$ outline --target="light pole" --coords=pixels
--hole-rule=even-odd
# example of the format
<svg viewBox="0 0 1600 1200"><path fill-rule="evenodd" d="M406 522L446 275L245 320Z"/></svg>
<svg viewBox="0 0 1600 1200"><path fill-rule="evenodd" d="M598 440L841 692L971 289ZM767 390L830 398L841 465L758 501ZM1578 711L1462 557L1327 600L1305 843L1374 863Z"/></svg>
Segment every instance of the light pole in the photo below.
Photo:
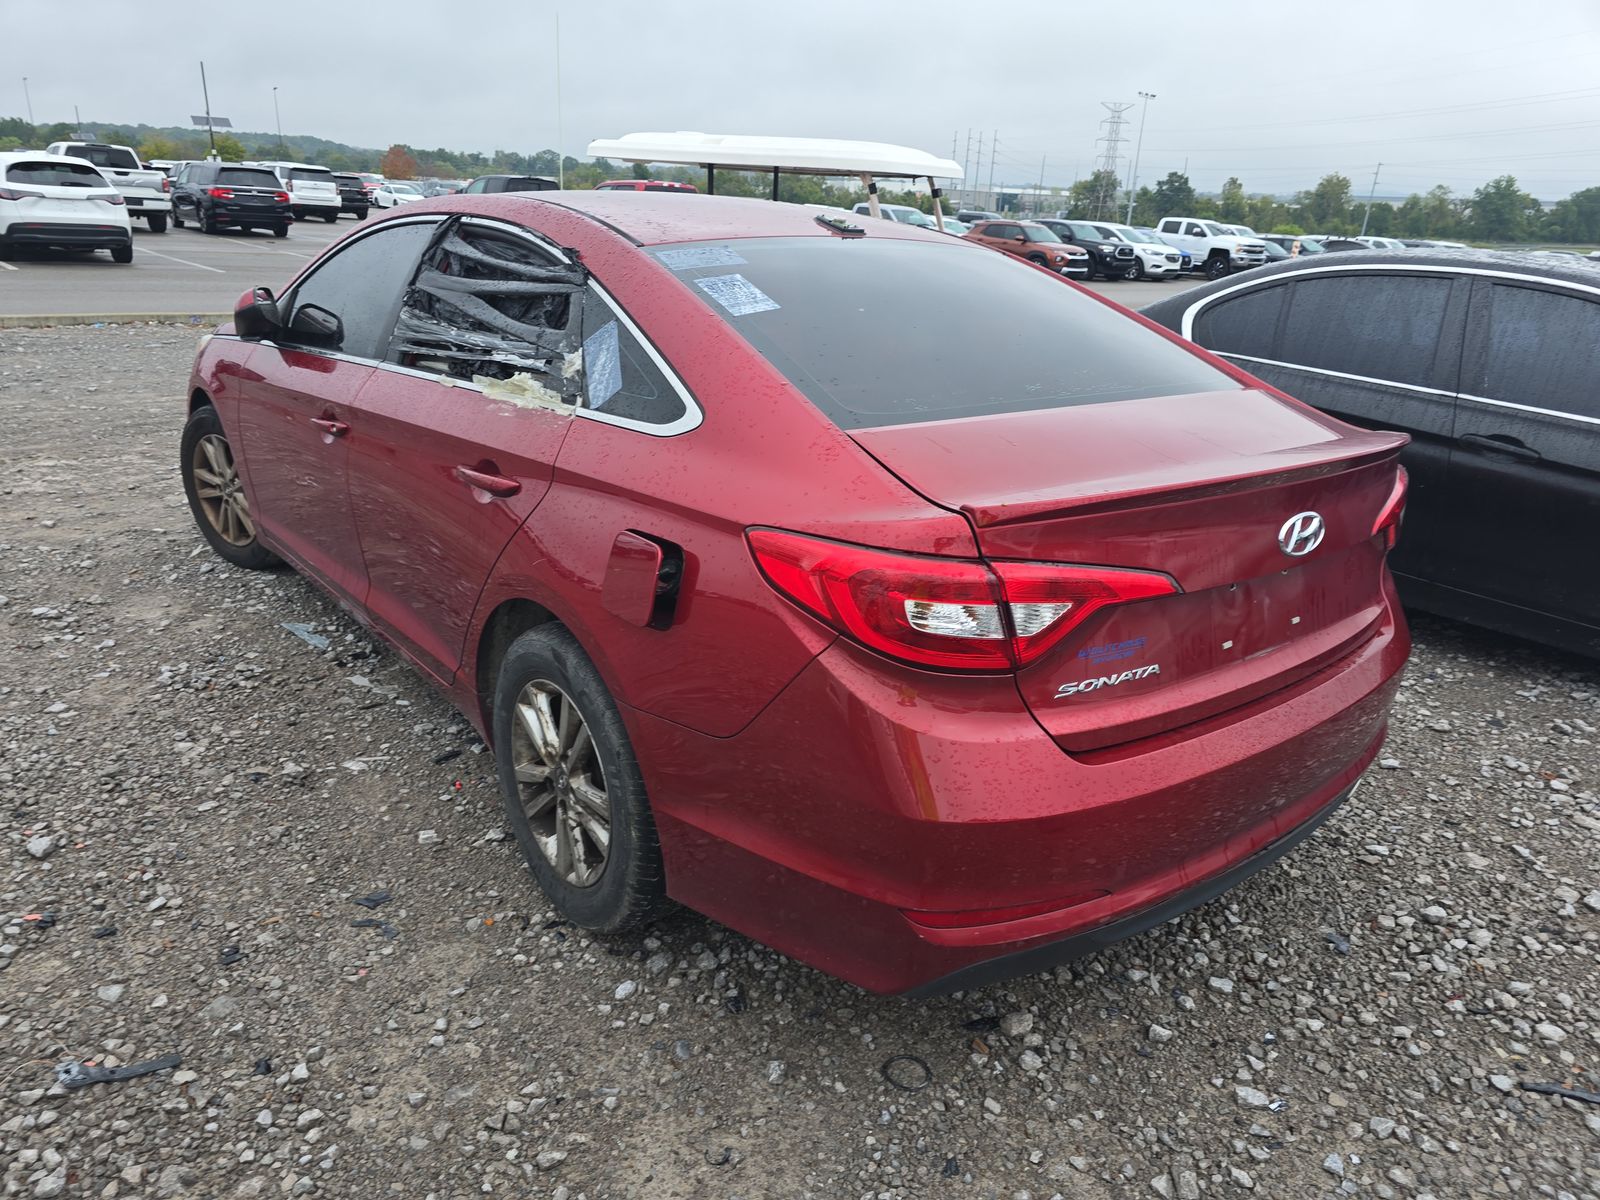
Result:
<svg viewBox="0 0 1600 1200"><path fill-rule="evenodd" d="M28 77L22 77L22 81L28 115L28 120L30 125L34 124L34 120L31 105L31 97L28 86Z"/></svg>
<svg viewBox="0 0 1600 1200"><path fill-rule="evenodd" d="M277 135L279 146L280 159L286 157L281 125L281 116L278 103L278 86L274 84L272 88Z"/></svg>
<svg viewBox="0 0 1600 1200"><path fill-rule="evenodd" d="M1135 202L1135 191L1137 184L1140 157L1142 150L1142 137L1148 109L1148 102L1157 96L1153 93L1138 91L1138 95L1142 100L1141 118L1136 143L1136 150L1130 174L1128 189L1128 202L1125 223L1131 224Z"/></svg>

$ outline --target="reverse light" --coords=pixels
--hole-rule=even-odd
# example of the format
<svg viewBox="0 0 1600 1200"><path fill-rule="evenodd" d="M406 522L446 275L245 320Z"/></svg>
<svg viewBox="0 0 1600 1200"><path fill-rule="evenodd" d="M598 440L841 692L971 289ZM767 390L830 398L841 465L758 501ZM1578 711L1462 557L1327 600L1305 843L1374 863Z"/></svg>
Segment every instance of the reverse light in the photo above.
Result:
<svg viewBox="0 0 1600 1200"><path fill-rule="evenodd" d="M1383 533L1386 551L1396 547L1408 491L1408 474L1403 466L1397 466L1395 482L1373 525L1372 535Z"/></svg>
<svg viewBox="0 0 1600 1200"><path fill-rule="evenodd" d="M917 665L971 671L1008 671L1032 663L1100 608L1178 592L1174 580L1156 572L1060 564L949 558L883 550L760 527L747 531L753 554L765 578L777 591L827 624L873 650Z"/></svg>

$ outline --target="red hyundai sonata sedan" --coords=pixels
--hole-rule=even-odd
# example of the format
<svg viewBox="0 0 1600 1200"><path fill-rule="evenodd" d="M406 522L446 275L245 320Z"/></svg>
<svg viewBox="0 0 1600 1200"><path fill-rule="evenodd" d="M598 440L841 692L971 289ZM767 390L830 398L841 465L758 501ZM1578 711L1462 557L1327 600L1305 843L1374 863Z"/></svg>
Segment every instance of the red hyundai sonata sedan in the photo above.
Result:
<svg viewBox="0 0 1600 1200"><path fill-rule="evenodd" d="M243 568L290 562L387 639L457 703L493 746L510 822L541 888L575 924L605 932L643 922L670 898L872 991L931 993L1049 966L1174 916L1260 869L1305 836L1347 796L1378 749L1409 640L1386 566L1405 500L1399 435L1358 430L1317 412L1048 272L957 238L765 201L588 192L455 197L406 207L332 245L278 296L259 288L200 350L191 381L181 466L198 527L220 555Z"/></svg>

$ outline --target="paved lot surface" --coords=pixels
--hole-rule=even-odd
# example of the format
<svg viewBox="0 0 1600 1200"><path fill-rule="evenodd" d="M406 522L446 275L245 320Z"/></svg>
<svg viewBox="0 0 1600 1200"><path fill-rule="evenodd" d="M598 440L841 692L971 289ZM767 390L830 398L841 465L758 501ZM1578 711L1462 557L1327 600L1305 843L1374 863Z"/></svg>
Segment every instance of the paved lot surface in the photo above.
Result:
<svg viewBox="0 0 1600 1200"><path fill-rule="evenodd" d="M106 253L69 255L36 253L21 261L0 264L0 315L116 313L189 313L230 311L240 294L257 284L278 288L334 238L347 234L357 222L347 215L331 226L319 220L295 223L287 239L277 240L269 232L228 230L215 235L202 234L191 225L152 235L143 223L134 224L135 259L130 265L113 264ZM1124 304L1138 308L1201 280L1188 279L1155 283L1098 282L1091 286Z"/></svg>
<svg viewBox="0 0 1600 1200"><path fill-rule="evenodd" d="M134 262L118 265L106 253L70 254L34 252L19 260L0 264L0 315L39 314L228 312L246 289L263 284L277 288L332 240L350 231L356 219L346 216L334 225L319 221L295 222L287 239L276 239L270 232L229 230L205 236L190 225L153 235L142 221L134 224Z"/></svg>
<svg viewBox="0 0 1600 1200"><path fill-rule="evenodd" d="M963 996L919 1003L865 996L686 912L637 937L595 941L551 918L502 828L491 765L460 719L394 656L294 574L237 572L213 558L191 526L176 470L181 388L195 334L171 326L0 332L0 867L0 1194L30 1197L364 1197L921 1198L1341 1197L1600 1196L1600 1107L1522 1090L1523 1082L1600 1090L1600 731L1600 671L1526 644L1424 619L1383 762L1357 797L1294 855L1216 903L1073 967ZM50 1088L49 1064L71 1056L128 1061L180 1052L183 1072L67 1093ZM925 1087L901 1091L881 1071L898 1054L926 1063ZM331 641L318 652L282 626L301 621ZM370 911L351 902L381 889L393 899ZM923 1085L922 1068L902 1060L900 1082Z"/></svg>

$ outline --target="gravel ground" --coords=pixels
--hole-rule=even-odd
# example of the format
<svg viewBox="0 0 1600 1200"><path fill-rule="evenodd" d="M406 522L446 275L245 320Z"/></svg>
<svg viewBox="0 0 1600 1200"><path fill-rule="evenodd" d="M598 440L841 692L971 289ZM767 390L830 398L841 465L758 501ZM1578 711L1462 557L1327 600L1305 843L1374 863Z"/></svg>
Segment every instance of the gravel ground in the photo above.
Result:
<svg viewBox="0 0 1600 1200"><path fill-rule="evenodd" d="M597 941L553 919L502 828L491 760L465 723L390 652L295 575L237 572L210 555L190 523L175 463L192 330L137 326L0 332L0 798L0 1194L29 1196L638 1197L1183 1197L1600 1197L1600 1105L1525 1091L1525 1082L1600 1090L1600 804L1600 670L1522 643L1423 619L1385 757L1355 800L1293 856L1206 908L1068 969L922 1004L867 996L686 912L641 936ZM49 1065L73 1058L124 1064L176 1052L180 1070L70 1093L53 1086ZM283 627L301 622L331 642L320 652Z"/></svg>

